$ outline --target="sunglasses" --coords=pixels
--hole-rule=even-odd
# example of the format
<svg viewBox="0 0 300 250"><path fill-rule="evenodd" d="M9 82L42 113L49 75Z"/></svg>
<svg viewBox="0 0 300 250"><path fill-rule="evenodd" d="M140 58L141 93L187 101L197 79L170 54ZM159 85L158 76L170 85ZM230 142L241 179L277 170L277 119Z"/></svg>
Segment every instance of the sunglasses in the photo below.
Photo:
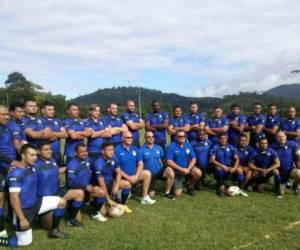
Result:
<svg viewBox="0 0 300 250"><path fill-rule="evenodd" d="M154 138L154 136L148 136L145 138Z"/></svg>
<svg viewBox="0 0 300 250"><path fill-rule="evenodd" d="M176 137L180 138L185 138L187 136L183 135L181 135Z"/></svg>
<svg viewBox="0 0 300 250"><path fill-rule="evenodd" d="M127 139L133 139L133 137L124 137Z"/></svg>

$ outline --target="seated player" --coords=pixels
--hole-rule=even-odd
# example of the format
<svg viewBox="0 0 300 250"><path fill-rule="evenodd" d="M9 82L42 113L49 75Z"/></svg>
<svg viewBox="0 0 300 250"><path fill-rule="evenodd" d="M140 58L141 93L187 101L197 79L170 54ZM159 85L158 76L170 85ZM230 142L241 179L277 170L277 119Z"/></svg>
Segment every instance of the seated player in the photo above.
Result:
<svg viewBox="0 0 300 250"><path fill-rule="evenodd" d="M173 169L169 167L165 168L161 165L164 160L164 151L160 145L154 144L154 133L151 131L146 131L145 136L145 144L141 146L139 150L139 154L143 162L144 169L151 172L151 182L149 188L149 196L152 198L155 194L155 185L157 179L166 179L166 188L164 197L168 199L174 199L174 197L171 193L171 189L173 185L174 181L174 173Z"/></svg>
<svg viewBox="0 0 300 250"><path fill-rule="evenodd" d="M66 205L66 201L62 198L58 196L48 196L38 197L37 192L38 192L37 188L38 178L34 165L37 159L37 150L30 144L26 144L21 147L21 162L23 163L23 167L19 167L14 169L9 173L7 178L9 186L10 202L16 216L16 226L17 246L26 246L31 244L32 240L32 227L38 215L41 215L49 211L57 209L61 210L60 216L56 216L53 224L54 226L49 235L56 238L58 237L63 238L66 236L62 233L58 234L53 232L58 231L59 223Z"/></svg>
<svg viewBox="0 0 300 250"><path fill-rule="evenodd" d="M102 210L103 205L106 201L111 207L117 205L111 197L116 197L117 193L120 189L130 189L131 186L129 181L121 179L121 173L119 165L117 160L114 154L114 147L112 143L108 142L104 142L101 147L101 153L100 157L96 159L92 165L92 177L91 182L93 186L99 186L101 195L102 196L94 198L92 203L93 205L92 219L101 221L103 222L107 220L104 216Z"/></svg>
<svg viewBox="0 0 300 250"><path fill-rule="evenodd" d="M136 146L132 145L133 139L131 132L128 131L123 133L122 138L122 143L115 148L115 153L121 169L121 173L122 179L129 181L131 185L130 188L124 188L122 191L122 199L121 203L126 204L130 193L130 189L138 182L143 181L143 196L141 200L141 204L154 204L155 200L151 199L148 193L149 187L151 180L151 175L150 171L143 169L143 162L139 154L138 155L138 150Z"/></svg>
<svg viewBox="0 0 300 250"><path fill-rule="evenodd" d="M169 120L169 125L167 130L168 132L171 136L171 140L172 142L175 141L175 135L177 130L182 130L187 133L189 131L190 127L189 121L186 116L182 116L182 110L180 106L174 106L173 109L173 115Z"/></svg>
<svg viewBox="0 0 300 250"><path fill-rule="evenodd" d="M300 172L300 147L296 142L287 140L287 137L284 132L281 131L276 134L276 143L272 144L271 146L277 153L279 157L280 162L280 166L279 171L280 172L281 184L284 184L288 182L290 177L294 180L293 187L294 194L297 195L299 194ZM281 185L281 194L285 193L284 192L284 185Z"/></svg>
<svg viewBox="0 0 300 250"><path fill-rule="evenodd" d="M181 130L177 130L175 134L175 141L170 143L167 149L167 153L166 157L167 161L167 166L173 169L175 176L174 186L175 196L178 197L182 194L183 181L186 180L187 191L189 195L194 196L195 194L193 189L195 184L199 179L201 177L201 173L200 169L195 167L196 161L196 157L192 145L186 141L186 135L185 131Z"/></svg>
<svg viewBox="0 0 300 250"><path fill-rule="evenodd" d="M225 133L219 136L219 142L211 148L210 156L211 154L210 163L215 167L215 177L217 181L216 190L217 194L221 197L224 197L227 192L227 188L230 186L225 183L225 181L236 178L238 182L239 187L241 187L244 180L243 172L241 168L238 168L239 164L239 159L236 148L228 143L228 137Z"/></svg>
<svg viewBox="0 0 300 250"><path fill-rule="evenodd" d="M91 198L101 197L101 193L99 187L93 187L90 183L91 173L90 164L90 160L88 157L87 147L84 143L80 143L75 146L75 156L67 163L66 178L67 188L72 190L73 189L85 191L86 195L90 195ZM76 220L76 216L81 209L83 205L83 200L74 199L69 202L69 217L67 222L67 226L74 227L83 227L82 223Z"/></svg>
<svg viewBox="0 0 300 250"><path fill-rule="evenodd" d="M268 142L266 138L261 138L258 143L258 147L252 154L249 162L249 166L253 173L252 175L253 181L256 185L256 189L259 193L263 191L263 184L267 182L269 178L273 175L274 176L275 192L278 198L282 198L280 190L280 175L279 171L280 163L278 155L272 148L268 146Z"/></svg>
<svg viewBox="0 0 300 250"><path fill-rule="evenodd" d="M203 180L206 174L210 174L213 170L210 166L209 160L210 158L210 152L212 145L211 141L210 140L206 138L206 134L204 130L199 130L197 134L197 139L192 142L191 144L193 147L196 157L197 161L196 162L196 167L200 168L201 174L199 182L198 180L198 185L195 187L199 190L201 190L203 185Z"/></svg>
<svg viewBox="0 0 300 250"><path fill-rule="evenodd" d="M51 142L45 141L41 141L38 145L38 153L39 155L37 161L35 162L35 166L37 173L38 180L37 185L38 185L38 189L37 193L39 197L48 196L53 196L51 195L59 196L63 198L67 201L75 200L78 202L82 202L84 197L84 192L80 189L68 189L65 187L60 187L60 175L65 173L66 167L60 167L54 158L53 158ZM56 217L61 216L63 211L59 209L53 210L53 214L47 214L43 216L42 221L48 225L52 225L53 228L55 228ZM52 231L52 237L60 237L61 233L58 231Z"/></svg>
<svg viewBox="0 0 300 250"><path fill-rule="evenodd" d="M254 149L249 145L248 144L248 139L246 134L241 134L239 137L239 141L237 147L236 147L239 158L239 164L238 169L239 167L242 171L245 177L245 189L251 188L250 187L250 183L252 176L252 172L249 166L249 162L250 158L253 153Z"/></svg>

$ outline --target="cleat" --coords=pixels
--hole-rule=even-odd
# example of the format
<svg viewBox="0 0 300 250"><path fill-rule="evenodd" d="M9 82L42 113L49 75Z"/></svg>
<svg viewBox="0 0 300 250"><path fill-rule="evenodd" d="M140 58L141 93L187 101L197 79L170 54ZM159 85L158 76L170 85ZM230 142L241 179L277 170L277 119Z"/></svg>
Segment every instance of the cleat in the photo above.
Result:
<svg viewBox="0 0 300 250"><path fill-rule="evenodd" d="M155 204L156 201L152 199L151 199L149 195L147 195L147 196L141 199L141 204L146 205L150 205Z"/></svg>
<svg viewBox="0 0 300 250"><path fill-rule="evenodd" d="M175 200L174 194L173 196L171 193L165 193L164 196L165 199L174 200Z"/></svg>
<svg viewBox="0 0 300 250"><path fill-rule="evenodd" d="M50 231L49 236L50 238L54 238L67 239L68 237L68 235L67 234L62 232L57 229L52 229L54 230Z"/></svg>
<svg viewBox="0 0 300 250"><path fill-rule="evenodd" d="M106 222L107 220L108 219L99 212L97 214L93 215L91 215L91 217L94 221L95 220L102 222Z"/></svg>

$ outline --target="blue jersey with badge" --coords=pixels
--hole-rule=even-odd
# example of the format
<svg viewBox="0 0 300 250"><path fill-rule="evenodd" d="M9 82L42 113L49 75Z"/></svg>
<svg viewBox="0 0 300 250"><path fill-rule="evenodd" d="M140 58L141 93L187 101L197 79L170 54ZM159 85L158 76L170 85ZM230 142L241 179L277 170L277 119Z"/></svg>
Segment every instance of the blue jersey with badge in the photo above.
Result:
<svg viewBox="0 0 300 250"><path fill-rule="evenodd" d="M253 126L262 125L264 126L266 122L266 118L265 115L261 114L251 114L247 119L247 123L249 126ZM260 139L264 137L264 134L262 129L261 132L257 133L250 131L250 142L251 146L254 146Z"/></svg>
<svg viewBox="0 0 300 250"><path fill-rule="evenodd" d="M133 145L130 146L129 149L125 148L122 144L120 144L116 146L115 150L115 154L118 160L121 170L126 173L126 174L131 176L135 174L138 162L142 160L139 154L137 147Z"/></svg>
<svg viewBox="0 0 300 250"><path fill-rule="evenodd" d="M254 150L253 154L251 155L250 160L249 162L253 163L257 166L256 167L265 169L269 168L273 165L275 160L278 159L278 155L275 150L271 149L273 148L268 147L266 151L262 151L259 149Z"/></svg>
<svg viewBox="0 0 300 250"><path fill-rule="evenodd" d="M13 140L26 141L26 137L23 130L21 126L22 121L19 120L9 119L8 124L7 122L6 126L10 133Z"/></svg>
<svg viewBox="0 0 300 250"><path fill-rule="evenodd" d="M115 156L111 159L106 159L102 156L100 156L101 157L97 158L92 165L92 176L91 183L94 185L98 185L98 179L99 177L103 177L105 182L105 184L109 184L113 182L115 177L115 172L117 168L119 168L118 162Z"/></svg>
<svg viewBox="0 0 300 250"><path fill-rule="evenodd" d="M105 138L103 137L97 136L99 137L92 138L88 138L88 142L87 144L88 148L88 152L99 152L103 143L105 140ZM92 118L88 118L86 122L86 126L93 129L95 132L103 130L107 128L107 126L104 120L103 119L93 120Z"/></svg>
<svg viewBox="0 0 300 250"><path fill-rule="evenodd" d="M13 169L13 170L9 173L7 177L9 189L9 192L18 192L21 204L20 203L22 209L30 208L34 206L37 200L37 175L36 171L34 167L29 167L19 168L21 167Z"/></svg>
<svg viewBox="0 0 300 250"><path fill-rule="evenodd" d="M288 132L294 132L298 130L299 128L300 130L300 120L295 118L287 118L289 119L285 119L281 120L280 127L281 130ZM288 138L290 139L288 140L293 140L293 141L297 139Z"/></svg>
<svg viewBox="0 0 300 250"><path fill-rule="evenodd" d="M9 131L5 125L0 125L0 152L4 154L9 158L12 160L15 160L16 158L16 151L15 149L12 141L12 137ZM5 168L5 169L9 168L9 164L8 163L0 162L0 168Z"/></svg>
<svg viewBox="0 0 300 250"><path fill-rule="evenodd" d="M47 117L43 116L45 117L41 117L42 120L45 128L49 128L54 132L60 132L63 127L63 122L59 119L55 118L51 118ZM59 153L60 151L60 139L55 139L57 140L51 141L51 147L53 152L55 153Z"/></svg>
<svg viewBox="0 0 300 250"><path fill-rule="evenodd" d="M45 128L42 119L39 117L34 117L24 116L24 117L21 124L23 131L24 131L29 128L36 132L36 131L40 131L44 129ZM27 141L32 144L36 146L38 144L41 139L39 139L31 138L30 136L26 135Z"/></svg>
<svg viewBox="0 0 300 250"><path fill-rule="evenodd" d="M254 150L251 146L247 145L247 146L243 148L241 147L237 147L237 152L239 157L240 163L239 161L240 166L247 167L249 163L249 161Z"/></svg>
<svg viewBox="0 0 300 250"><path fill-rule="evenodd" d="M184 143L182 147L176 142L171 142L168 147L167 149L166 158L167 160L171 160L175 162L178 165L183 168L187 168L191 160L196 158L195 153L191 144L187 142Z"/></svg>
<svg viewBox="0 0 300 250"><path fill-rule="evenodd" d="M145 121L151 125L160 125L164 123L165 121L169 121L169 115L165 112L151 112L146 115ZM159 141L166 140L166 129L157 129L154 131L155 141Z"/></svg>
<svg viewBox="0 0 300 250"><path fill-rule="evenodd" d="M40 158L39 157L35 163L35 167L37 172L38 182L37 194L39 197L48 196L54 195L58 191L60 186L59 177L59 169L55 159L52 158L48 160L44 160Z"/></svg>
<svg viewBox="0 0 300 250"><path fill-rule="evenodd" d="M186 117L182 116L178 117L172 116L174 117L170 117L169 121L169 125L172 125L174 129L175 128L178 128L183 127L189 124L189 120ZM171 135L171 141L174 141L175 139L175 135Z"/></svg>
<svg viewBox="0 0 300 250"><path fill-rule="evenodd" d="M127 122L131 121L135 123L141 122L140 121L140 117L137 113L133 112L125 112L121 115L122 121L123 119L124 124L127 124ZM133 130L129 129L132 134L134 140L139 140L139 130Z"/></svg>
<svg viewBox="0 0 300 250"><path fill-rule="evenodd" d="M69 131L74 131L78 132L79 131L83 131L86 129L86 125L85 122L79 119L71 118L66 118L64 121L64 125L66 130ZM69 157L73 157L75 154L75 147L76 145L84 142L84 139L73 139L69 137L66 139L65 148L65 155Z"/></svg>
<svg viewBox="0 0 300 250"><path fill-rule="evenodd" d="M122 120L119 116L108 115L104 117L103 118L103 119L106 123L108 127L117 127L121 128L123 125L124 124ZM121 143L122 139L122 133L114 135L108 140L112 143Z"/></svg>
<svg viewBox="0 0 300 250"><path fill-rule="evenodd" d="M197 161L196 165L200 168L203 169L207 168L209 165L210 151L212 146L212 142L208 139L206 139L201 141L199 140L194 141L190 144L192 144L196 157Z"/></svg>
<svg viewBox="0 0 300 250"><path fill-rule="evenodd" d="M228 140L230 144L235 146L238 144L239 138L242 132L239 131L235 129L230 125L229 127L228 134ZM236 115L230 114L227 116L227 120L228 118L229 122L236 121L239 126L247 124L246 123L246 121L247 119L245 115L240 114Z"/></svg>
<svg viewBox="0 0 300 250"><path fill-rule="evenodd" d="M293 141L285 141L287 142L283 144L279 144L278 142L271 145L271 146L277 153L279 157L280 162L280 166L279 170L282 172L287 172L294 168L295 153L300 149L299 145Z"/></svg>
<svg viewBox="0 0 300 250"><path fill-rule="evenodd" d="M215 144L212 148L210 152L211 157L212 156L215 156L216 161L228 167L232 167L234 163L234 160L235 156L238 156L237 151L235 147L229 144L223 146L219 144Z"/></svg>
<svg viewBox="0 0 300 250"><path fill-rule="evenodd" d="M227 118L226 117L222 117L218 118L211 117L207 119L205 127L206 126L208 128L221 128L225 126L229 126L229 122ZM209 135L208 138L213 144L217 144L218 142L218 136L216 135Z"/></svg>
<svg viewBox="0 0 300 250"><path fill-rule="evenodd" d="M140 147L139 152L140 156L143 161L144 167L145 170L149 170L152 175L158 174L162 167L162 162L161 162L164 158L164 151L161 146L154 144L152 148L151 148L146 144L145 144Z"/></svg>
<svg viewBox="0 0 300 250"><path fill-rule="evenodd" d="M206 114L204 113L197 113L195 114L186 114L185 116L188 121L190 125L200 124L201 123L205 123L206 118ZM195 130L191 130L187 133L189 142L191 142L197 140L197 131Z"/></svg>
<svg viewBox="0 0 300 250"><path fill-rule="evenodd" d="M279 116L280 115L273 115L275 116L269 115L267 115L266 118L266 122L265 127L269 129L271 129L275 126L280 127L280 120L281 120ZM270 133L265 133L269 143L270 144L274 143L276 141L275 139L275 135L269 134Z"/></svg>
<svg viewBox="0 0 300 250"><path fill-rule="evenodd" d="M84 159L79 159L78 157L74 157L67 165L66 175L66 179L67 187L70 189L84 189L89 185L91 177L90 161L89 158Z"/></svg>

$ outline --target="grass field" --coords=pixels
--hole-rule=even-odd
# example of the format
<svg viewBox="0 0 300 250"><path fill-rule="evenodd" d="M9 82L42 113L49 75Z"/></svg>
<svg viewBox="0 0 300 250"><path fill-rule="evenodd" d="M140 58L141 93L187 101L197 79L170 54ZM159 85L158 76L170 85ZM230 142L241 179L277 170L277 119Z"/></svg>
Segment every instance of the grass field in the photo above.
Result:
<svg viewBox="0 0 300 250"><path fill-rule="evenodd" d="M62 229L71 235L68 240L52 240L47 238L47 232L40 229L34 230L34 237L33 244L26 249L300 249L300 213L299 198L294 197L289 190L284 199L277 199L268 191L262 194L251 192L248 198L243 197L221 198L217 197L211 187L197 193L196 197L191 197L185 194L175 201L164 200L161 191L156 197L157 203L152 206L140 205L137 195L131 199L129 205L135 212L120 218L111 219L104 223L93 221L89 218L89 207L85 209L83 217L85 229L66 228L63 222Z"/></svg>

